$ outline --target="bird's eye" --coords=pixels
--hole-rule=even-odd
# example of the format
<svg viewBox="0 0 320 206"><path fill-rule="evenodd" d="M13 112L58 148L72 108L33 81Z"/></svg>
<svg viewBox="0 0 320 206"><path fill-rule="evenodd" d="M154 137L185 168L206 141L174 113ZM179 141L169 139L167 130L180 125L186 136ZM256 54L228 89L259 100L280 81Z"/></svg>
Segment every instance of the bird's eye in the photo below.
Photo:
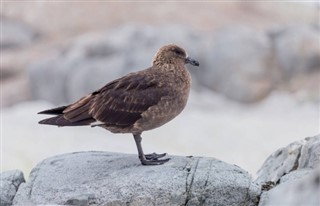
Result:
<svg viewBox="0 0 320 206"><path fill-rule="evenodd" d="M178 55L183 55L183 52L180 50L174 50L174 52Z"/></svg>

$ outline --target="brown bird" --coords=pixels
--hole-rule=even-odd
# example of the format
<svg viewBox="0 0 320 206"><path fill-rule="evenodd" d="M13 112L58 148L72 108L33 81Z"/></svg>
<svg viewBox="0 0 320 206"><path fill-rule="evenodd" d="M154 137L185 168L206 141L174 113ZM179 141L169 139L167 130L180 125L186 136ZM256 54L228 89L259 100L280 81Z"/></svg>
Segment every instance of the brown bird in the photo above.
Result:
<svg viewBox="0 0 320 206"><path fill-rule="evenodd" d="M142 138L141 137L142 132L156 128L161 126L173 119L184 109L188 99L191 83L191 76L184 65L189 63L195 66L199 66L199 62L187 56L185 50L173 44L161 47L153 59L153 65L149 68L138 72L130 73L123 77L110 82L100 89L84 97L72 104L39 112L41 114L55 115L57 116L40 121L39 124L44 124L62 126L80 126L89 125L102 127L114 133L132 133L135 140L138 151L139 159L143 165L159 165L166 162L170 159L161 159L167 153L159 154L154 153L145 155L141 145Z"/></svg>

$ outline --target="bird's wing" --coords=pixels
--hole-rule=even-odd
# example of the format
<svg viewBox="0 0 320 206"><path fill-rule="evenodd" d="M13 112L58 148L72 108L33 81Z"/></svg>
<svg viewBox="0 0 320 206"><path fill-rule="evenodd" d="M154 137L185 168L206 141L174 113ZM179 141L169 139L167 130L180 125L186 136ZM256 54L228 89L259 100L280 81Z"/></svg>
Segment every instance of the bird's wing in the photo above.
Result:
<svg viewBox="0 0 320 206"><path fill-rule="evenodd" d="M141 114L146 111L150 107L157 104L160 100L160 99L168 94L168 90L159 87L159 85L156 76L148 75L144 75L140 73L132 73L108 84L99 90L90 94L71 105L64 110L64 118L72 122L82 121L83 119L93 118L103 123L108 126L127 127L135 123L139 119L141 118Z"/></svg>
<svg viewBox="0 0 320 206"><path fill-rule="evenodd" d="M53 117L41 120L39 123L41 124L45 124L61 126L77 126L88 125L91 123L95 122L96 120L92 118L88 111L89 111L90 99L92 99L92 94L88 94L90 95L85 96L75 103L67 106L64 106L47 110L39 112L38 114L41 114L58 115Z"/></svg>

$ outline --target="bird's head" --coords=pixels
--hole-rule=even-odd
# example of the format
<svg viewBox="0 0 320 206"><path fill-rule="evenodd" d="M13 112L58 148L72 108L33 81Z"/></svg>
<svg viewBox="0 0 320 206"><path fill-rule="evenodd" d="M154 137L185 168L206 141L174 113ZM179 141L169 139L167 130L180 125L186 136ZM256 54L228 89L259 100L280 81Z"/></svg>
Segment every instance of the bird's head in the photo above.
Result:
<svg viewBox="0 0 320 206"><path fill-rule="evenodd" d="M190 64L194 66L199 66L199 62L187 56L187 55L186 51L182 48L176 45L172 44L168 45L167 45L160 48L156 54L153 61L153 65L161 66L164 65L172 64L179 65Z"/></svg>

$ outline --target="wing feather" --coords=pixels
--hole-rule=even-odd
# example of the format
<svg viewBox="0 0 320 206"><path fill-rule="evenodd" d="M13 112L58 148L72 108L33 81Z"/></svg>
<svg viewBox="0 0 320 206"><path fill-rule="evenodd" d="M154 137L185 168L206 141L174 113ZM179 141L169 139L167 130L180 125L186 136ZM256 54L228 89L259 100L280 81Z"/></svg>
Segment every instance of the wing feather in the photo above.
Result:
<svg viewBox="0 0 320 206"><path fill-rule="evenodd" d="M135 74L131 74L120 79L116 82L111 85L108 85L101 89L101 91L95 96L93 101L92 101L90 113L94 118L100 121L105 123L110 126L123 126L125 127L133 125L137 120L141 118L141 114L147 110L152 106L157 104L163 96L167 95L166 91L159 88L155 76L147 76L137 73Z"/></svg>
<svg viewBox="0 0 320 206"><path fill-rule="evenodd" d="M139 72L135 73L131 73L119 79L113 81L106 85L102 88L82 98L73 104L66 106L44 111L43 113L50 114L56 114L57 116L43 120L39 123L46 124L52 124L62 126L76 126L89 124L95 121L103 122L105 126L118 127L123 128L132 126L135 122L141 118L142 113L149 109L152 106L156 105L164 96L168 95L168 91L159 86L156 75L147 75L143 72Z"/></svg>

